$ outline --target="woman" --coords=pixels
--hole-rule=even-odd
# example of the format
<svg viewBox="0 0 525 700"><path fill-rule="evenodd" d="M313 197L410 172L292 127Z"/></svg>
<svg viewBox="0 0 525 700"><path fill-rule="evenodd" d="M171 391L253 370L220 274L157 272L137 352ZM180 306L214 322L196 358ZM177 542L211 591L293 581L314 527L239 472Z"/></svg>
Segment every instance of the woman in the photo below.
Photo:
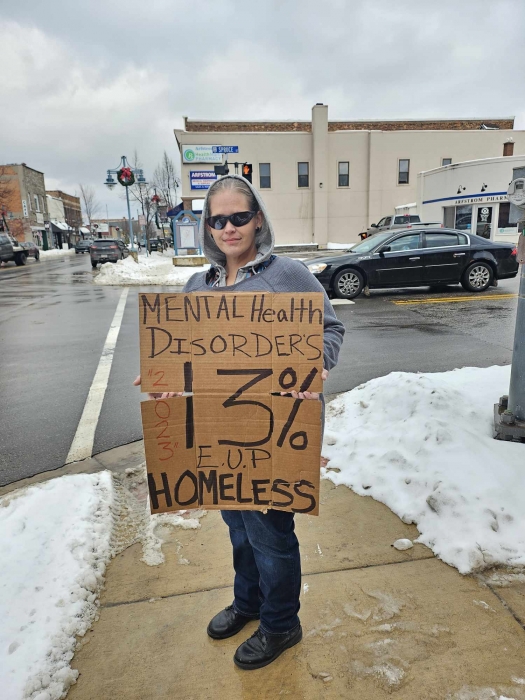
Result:
<svg viewBox="0 0 525 700"><path fill-rule="evenodd" d="M233 604L213 617L208 626L208 635L215 639L224 639L235 635L251 620L260 619L259 629L237 649L233 661L244 670L260 668L272 662L284 651L298 643L303 637L298 615L301 584L301 567L298 541L294 531L294 513L270 509L265 513L258 511L222 511L222 516L229 528L235 573ZM208 271L194 274L184 288L185 292L219 291L240 292L325 292L321 285L301 262L273 255L274 233L262 200L250 183L242 177L231 175L220 179L209 188L204 204L200 226L201 245L211 266ZM336 364L345 329L337 319L325 293L324 316L324 362L323 379L327 378L329 370ZM293 398L320 400L323 396L313 392L294 393ZM150 394L150 398L169 398L176 393Z"/></svg>

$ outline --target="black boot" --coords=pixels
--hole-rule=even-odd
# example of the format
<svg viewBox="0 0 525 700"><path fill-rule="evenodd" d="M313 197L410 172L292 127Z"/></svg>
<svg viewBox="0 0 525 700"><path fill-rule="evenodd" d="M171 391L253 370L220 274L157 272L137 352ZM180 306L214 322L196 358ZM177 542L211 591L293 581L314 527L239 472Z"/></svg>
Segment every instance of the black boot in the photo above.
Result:
<svg viewBox="0 0 525 700"><path fill-rule="evenodd" d="M255 617L248 617L238 613L234 610L233 605L230 605L214 617L210 622L207 629L208 635L214 639L225 639L235 635L249 622L255 619L259 619L259 616Z"/></svg>
<svg viewBox="0 0 525 700"><path fill-rule="evenodd" d="M302 629L299 624L295 629L286 634L267 634L259 628L255 633L238 648L234 656L234 661L237 666L245 670L249 670L261 668L271 663L286 650L301 641L302 637Z"/></svg>

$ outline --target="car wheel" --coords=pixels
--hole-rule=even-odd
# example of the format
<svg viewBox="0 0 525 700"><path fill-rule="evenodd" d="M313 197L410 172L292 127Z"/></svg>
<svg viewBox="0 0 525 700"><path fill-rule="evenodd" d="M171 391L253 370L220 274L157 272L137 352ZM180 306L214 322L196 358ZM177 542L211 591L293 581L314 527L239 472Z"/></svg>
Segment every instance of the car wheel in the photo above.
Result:
<svg viewBox="0 0 525 700"><path fill-rule="evenodd" d="M95 269L97 267L97 263L95 262L90 263L92 264L92 268Z"/></svg>
<svg viewBox="0 0 525 700"><path fill-rule="evenodd" d="M25 265L27 260L27 256L25 253L21 253L15 258L15 262L17 266L21 266Z"/></svg>
<svg viewBox="0 0 525 700"><path fill-rule="evenodd" d="M360 294L364 287L364 279L362 274L356 269L347 269L339 272L335 277L333 284L333 289L336 296L345 299L351 299L356 297Z"/></svg>
<svg viewBox="0 0 525 700"><path fill-rule="evenodd" d="M483 292L490 286L493 280L493 271L489 264L482 262L472 263L466 270L462 278L461 284L465 290L472 292Z"/></svg>
<svg viewBox="0 0 525 700"><path fill-rule="evenodd" d="M39 262L40 258L40 254L37 252L35 255L35 261L38 262Z"/></svg>

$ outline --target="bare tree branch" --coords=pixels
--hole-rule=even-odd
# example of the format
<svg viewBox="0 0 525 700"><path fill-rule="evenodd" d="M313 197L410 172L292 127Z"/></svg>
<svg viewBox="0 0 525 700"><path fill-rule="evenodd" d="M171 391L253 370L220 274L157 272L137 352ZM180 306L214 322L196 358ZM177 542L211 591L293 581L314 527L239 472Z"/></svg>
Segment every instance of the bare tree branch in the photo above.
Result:
<svg viewBox="0 0 525 700"><path fill-rule="evenodd" d="M180 179L176 177L174 163L165 150L161 162L154 171L153 180L154 187L157 188L165 206L169 210L173 209L177 203L177 190L181 184Z"/></svg>
<svg viewBox="0 0 525 700"><path fill-rule="evenodd" d="M84 211L86 217L90 226L92 221L95 217L102 207L101 203L97 200L95 189L92 185L85 185L79 182L81 201Z"/></svg>
<svg viewBox="0 0 525 700"><path fill-rule="evenodd" d="M11 199L15 192L15 184L13 181L13 174L9 166L0 166L0 210L3 209L10 211L12 207Z"/></svg>

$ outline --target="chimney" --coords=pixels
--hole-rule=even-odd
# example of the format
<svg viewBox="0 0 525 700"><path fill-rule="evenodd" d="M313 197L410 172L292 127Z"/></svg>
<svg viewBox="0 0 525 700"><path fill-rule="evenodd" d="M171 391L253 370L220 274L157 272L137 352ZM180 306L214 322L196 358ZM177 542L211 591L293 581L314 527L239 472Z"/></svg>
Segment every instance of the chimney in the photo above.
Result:
<svg viewBox="0 0 525 700"><path fill-rule="evenodd" d="M503 148L503 156L513 156L514 148L514 143L512 139L510 139L504 143Z"/></svg>

